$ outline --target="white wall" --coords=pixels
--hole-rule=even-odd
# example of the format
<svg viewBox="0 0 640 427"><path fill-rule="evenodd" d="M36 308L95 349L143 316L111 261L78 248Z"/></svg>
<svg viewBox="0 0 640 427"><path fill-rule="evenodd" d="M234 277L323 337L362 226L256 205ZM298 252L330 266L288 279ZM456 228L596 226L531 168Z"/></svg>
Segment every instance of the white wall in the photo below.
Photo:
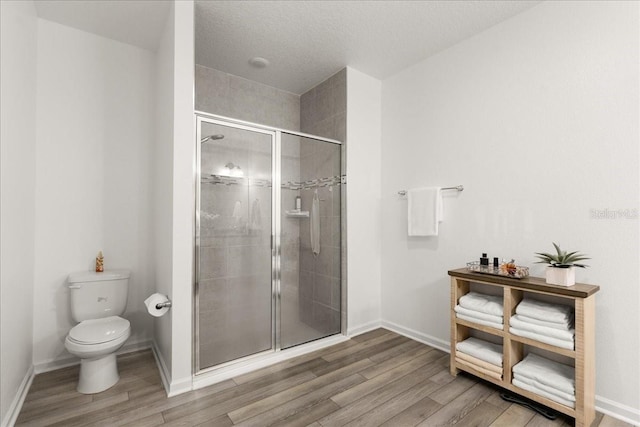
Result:
<svg viewBox="0 0 640 427"><path fill-rule="evenodd" d="M2 354L0 358L0 420L2 425L8 425L24 380L29 377L32 366L32 345L34 266L35 251L34 247L35 183L35 133L36 95L37 19L33 1L1 1L0 6L1 23L0 28L0 91L1 97L0 114L0 233L1 237L0 260L0 344Z"/></svg>
<svg viewBox="0 0 640 427"><path fill-rule="evenodd" d="M381 180L381 82L348 66L347 71L347 199L347 271L348 283L347 287L348 335L358 332L380 324L381 292L381 220L380 216Z"/></svg>
<svg viewBox="0 0 640 427"><path fill-rule="evenodd" d="M155 60L157 73L156 78L156 109L155 144L151 155L153 163L152 180L154 214L151 219L154 225L153 240L153 274L157 292L167 295L172 299L172 269L173 193L173 147L174 73L173 69L174 53L174 4L172 2ZM171 351L172 337L171 332L172 318L174 311L170 310L168 314L154 320L154 339L165 381L171 383ZM168 388L170 384L164 384Z"/></svg>
<svg viewBox="0 0 640 427"><path fill-rule="evenodd" d="M175 3L174 41L174 85L173 106L174 110L173 143L173 220L172 319L172 374L171 394L184 391L191 388L192 366L192 325L193 265L194 207L195 183L194 178L195 146L194 105L194 1L180 1Z"/></svg>
<svg viewBox="0 0 640 427"><path fill-rule="evenodd" d="M533 266L532 275L543 275L542 267L534 264L534 252L552 250L552 240L567 249L582 250L592 257L589 270L578 271L578 281L602 286L597 296L597 406L640 421L639 307L638 232L639 171L638 2L545 2L383 81L382 149L382 318L437 344L449 343L449 282L446 270L461 267L486 252L491 256L515 258L518 264ZM444 220L438 238L407 238L407 202L396 194L398 190L423 186L447 186L464 184L464 193L446 193ZM593 219L591 209L635 209L633 218Z"/></svg>
<svg viewBox="0 0 640 427"><path fill-rule="evenodd" d="M150 190L150 155L153 143L154 57L152 52L47 21L38 20L37 115L34 125L37 130L36 163L35 174L36 180L34 324L34 361L37 370L47 369L71 358L64 348L64 338L74 324L70 315L66 278L71 271L94 269L94 257L100 249L105 253L105 269L128 268L132 270L127 310L124 316L132 322L132 335L127 344L146 342L152 338L152 322L144 310L143 301L155 288L152 278L151 264L152 208Z"/></svg>

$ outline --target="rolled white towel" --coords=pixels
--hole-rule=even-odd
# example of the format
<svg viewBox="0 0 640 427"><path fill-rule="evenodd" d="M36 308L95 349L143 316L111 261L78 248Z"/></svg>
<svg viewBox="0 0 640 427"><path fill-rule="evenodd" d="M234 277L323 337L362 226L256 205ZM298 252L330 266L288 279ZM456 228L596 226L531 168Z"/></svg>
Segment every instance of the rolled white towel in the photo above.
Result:
<svg viewBox="0 0 640 427"><path fill-rule="evenodd" d="M561 404L571 408L575 408L575 402L569 401L553 394L549 393L534 386L525 383L521 381L516 378L512 380L513 385L523 389L534 393L547 398Z"/></svg>
<svg viewBox="0 0 640 427"><path fill-rule="evenodd" d="M484 313L476 310L471 310L466 308L459 305L456 305L454 309L455 312L461 314L485 320L491 322L501 324L503 323L503 316L497 316L489 314Z"/></svg>
<svg viewBox="0 0 640 427"><path fill-rule="evenodd" d="M573 342L575 333L575 329L566 330L566 331L548 327L542 326L522 320L520 316L517 314L510 318L510 325L516 328L551 337L559 339Z"/></svg>
<svg viewBox="0 0 640 427"><path fill-rule="evenodd" d="M548 322L563 324L567 324L573 320L573 311L572 307L559 304L552 304L530 299L525 299L520 302L516 308L516 313Z"/></svg>
<svg viewBox="0 0 640 427"><path fill-rule="evenodd" d="M497 366L503 366L503 353L502 346L472 337L470 337L465 340L456 344L456 350L467 354Z"/></svg>
<svg viewBox="0 0 640 427"><path fill-rule="evenodd" d="M459 298L459 305L465 308L496 316L503 316L504 311L503 308L503 298L497 296L487 295L476 292L470 292Z"/></svg>
<svg viewBox="0 0 640 427"><path fill-rule="evenodd" d="M529 353L524 359L513 367L514 373L531 379L568 394L575 395L575 371L573 367L544 358L533 353Z"/></svg>
<svg viewBox="0 0 640 427"><path fill-rule="evenodd" d="M566 393L553 387L551 387L537 381L522 375L515 373L513 377L525 383L533 386L539 389L555 395L561 398L566 400L575 402L575 395L573 394Z"/></svg>
<svg viewBox="0 0 640 427"><path fill-rule="evenodd" d="M512 334L535 340L562 348L573 350L574 348L574 340L565 340L547 336L526 330L521 329L511 326L510 331Z"/></svg>
<svg viewBox="0 0 640 427"><path fill-rule="evenodd" d="M470 316L464 315L458 312L456 317L467 321L476 323L482 325L501 330L504 330L503 323L497 323L488 321L474 316Z"/></svg>
<svg viewBox="0 0 640 427"><path fill-rule="evenodd" d="M559 323L549 322L542 320L537 319L523 315L517 314L518 318L522 321L528 323L564 331L568 331L574 327L574 323L573 318L567 323Z"/></svg>

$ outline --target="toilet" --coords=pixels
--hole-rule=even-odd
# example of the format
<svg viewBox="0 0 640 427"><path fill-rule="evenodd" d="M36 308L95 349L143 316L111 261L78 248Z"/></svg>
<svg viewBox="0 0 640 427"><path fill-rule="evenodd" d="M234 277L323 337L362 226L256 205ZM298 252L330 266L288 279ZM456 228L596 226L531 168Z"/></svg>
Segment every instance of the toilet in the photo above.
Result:
<svg viewBox="0 0 640 427"><path fill-rule="evenodd" d="M112 270L103 272L82 271L70 274L68 278L68 286L70 290L70 304L72 318L79 323L70 330L65 341L65 346L68 351L82 360L77 391L84 394L92 394L104 391L116 384L119 379L115 352L121 348L131 334L130 321L118 316L123 314L126 307L130 272L126 270Z"/></svg>

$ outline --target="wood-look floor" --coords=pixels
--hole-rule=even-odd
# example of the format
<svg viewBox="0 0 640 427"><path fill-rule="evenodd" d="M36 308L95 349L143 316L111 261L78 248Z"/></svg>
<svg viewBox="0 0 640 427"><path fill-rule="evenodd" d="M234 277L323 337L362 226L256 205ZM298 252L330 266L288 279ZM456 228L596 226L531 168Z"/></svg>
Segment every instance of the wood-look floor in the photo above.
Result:
<svg viewBox="0 0 640 427"><path fill-rule="evenodd" d="M170 398L166 397L152 353L148 350L121 355L118 359L121 378L117 385L106 391L95 395L82 395L75 391L78 372L78 366L36 375L18 419L17 425L40 426L232 426L400 426L483 426L526 427L574 425L572 419L563 417L550 421L528 409L501 400L497 387L463 374L455 378L448 373L448 354L383 329L378 329L339 344L201 389ZM605 427L627 425L599 413L594 426Z"/></svg>

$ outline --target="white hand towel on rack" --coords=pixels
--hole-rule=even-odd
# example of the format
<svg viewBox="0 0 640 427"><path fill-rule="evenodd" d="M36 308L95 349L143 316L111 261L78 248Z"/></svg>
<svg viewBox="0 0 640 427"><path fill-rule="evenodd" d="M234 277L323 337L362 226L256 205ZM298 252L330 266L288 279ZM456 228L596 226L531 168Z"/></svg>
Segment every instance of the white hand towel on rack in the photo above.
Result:
<svg viewBox="0 0 640 427"><path fill-rule="evenodd" d="M311 247L313 255L315 256L319 255L320 251L320 228L319 205L319 200L317 188L314 192L311 211L310 226L310 233Z"/></svg>
<svg viewBox="0 0 640 427"><path fill-rule="evenodd" d="M424 188L411 189L407 191L408 199L408 236L438 236L439 222L443 221L443 207L441 191L441 187L428 187Z"/></svg>

